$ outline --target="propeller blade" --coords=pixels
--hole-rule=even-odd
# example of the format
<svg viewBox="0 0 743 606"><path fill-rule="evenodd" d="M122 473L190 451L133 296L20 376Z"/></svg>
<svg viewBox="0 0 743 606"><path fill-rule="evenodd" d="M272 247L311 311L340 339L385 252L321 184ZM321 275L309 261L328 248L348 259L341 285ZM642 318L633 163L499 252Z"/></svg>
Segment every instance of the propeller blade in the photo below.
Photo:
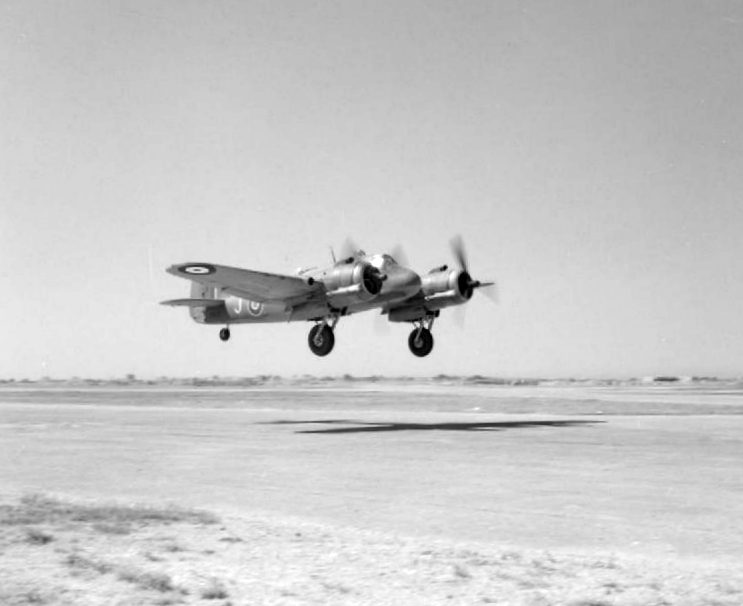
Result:
<svg viewBox="0 0 743 606"><path fill-rule="evenodd" d="M340 254L339 259L342 260L348 259L350 257L355 257L357 253L360 249L354 240L349 236L345 238L345 239L340 249Z"/></svg>
<svg viewBox="0 0 743 606"><path fill-rule="evenodd" d="M403 248L400 244L396 244L392 249L391 255L395 260L398 264L404 267L409 267L409 262L406 254Z"/></svg>
<svg viewBox="0 0 743 606"><path fill-rule="evenodd" d="M482 294L486 296L490 300L494 303L499 303L499 293L498 288L496 283L492 282L481 283L480 287Z"/></svg>
<svg viewBox="0 0 743 606"><path fill-rule="evenodd" d="M450 240L450 244L452 252L462 270L468 273L468 267L466 251L461 235L457 235Z"/></svg>
<svg viewBox="0 0 743 606"><path fill-rule="evenodd" d="M453 321L456 327L460 329L464 329L465 325L466 315L466 305L459 305L454 307L452 315Z"/></svg>

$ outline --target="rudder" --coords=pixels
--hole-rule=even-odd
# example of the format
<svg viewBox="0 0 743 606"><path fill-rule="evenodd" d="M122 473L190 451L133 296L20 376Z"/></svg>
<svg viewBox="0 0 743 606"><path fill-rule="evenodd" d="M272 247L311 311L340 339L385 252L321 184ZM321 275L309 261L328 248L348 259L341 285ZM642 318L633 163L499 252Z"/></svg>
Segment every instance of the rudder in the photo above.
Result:
<svg viewBox="0 0 743 606"><path fill-rule="evenodd" d="M202 284L192 281L190 295L192 299L206 299L215 300L219 298L219 288L212 286ZM212 308L204 307L190 307L189 313L193 320L199 323L207 323L207 313Z"/></svg>

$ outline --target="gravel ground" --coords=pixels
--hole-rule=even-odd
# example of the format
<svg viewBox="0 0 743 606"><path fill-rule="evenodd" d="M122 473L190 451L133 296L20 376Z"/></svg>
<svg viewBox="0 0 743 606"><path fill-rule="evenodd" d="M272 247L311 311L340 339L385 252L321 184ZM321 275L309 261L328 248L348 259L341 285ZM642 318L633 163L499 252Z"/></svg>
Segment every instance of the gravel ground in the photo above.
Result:
<svg viewBox="0 0 743 606"><path fill-rule="evenodd" d="M743 518L743 409L738 391L653 389L465 388L441 387L424 389L244 390L0 390L0 495L6 511L29 506L20 496L36 493L51 495L77 507L84 503L198 508L213 512L221 522L147 520L122 526L117 520L86 522L51 517L31 524L0 524L0 604L166 604L170 603L261 604L564 604L589 606L632 604L743 604L743 536L736 523Z"/></svg>
<svg viewBox="0 0 743 606"><path fill-rule="evenodd" d="M153 508L132 506L114 507L26 498L24 503L5 505L0 513L0 603L10 605L35 604L84 605L115 604L420 604L609 605L654 604L705 605L738 605L743 599L743 574L738 570L615 556L557 553L395 536L275 517L184 518L183 510L177 515L140 518L135 512L151 512ZM30 502L66 511L67 515L8 521L7 509L22 513ZM122 522L116 511L133 511ZM104 515L89 515L102 508Z"/></svg>

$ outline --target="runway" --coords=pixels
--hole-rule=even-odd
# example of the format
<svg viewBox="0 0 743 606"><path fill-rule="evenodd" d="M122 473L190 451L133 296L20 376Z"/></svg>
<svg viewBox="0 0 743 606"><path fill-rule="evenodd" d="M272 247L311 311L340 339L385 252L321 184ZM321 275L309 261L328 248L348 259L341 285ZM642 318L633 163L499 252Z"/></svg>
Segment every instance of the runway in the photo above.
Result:
<svg viewBox="0 0 743 606"><path fill-rule="evenodd" d="M425 386L407 387L234 389L132 390L0 389L0 484L5 497L36 492L72 498L171 503L229 513L254 512L397 536L484 543L519 548L739 562L743 556L743 534L736 527L743 514L743 397L736 390L704 391L657 388L616 389Z"/></svg>

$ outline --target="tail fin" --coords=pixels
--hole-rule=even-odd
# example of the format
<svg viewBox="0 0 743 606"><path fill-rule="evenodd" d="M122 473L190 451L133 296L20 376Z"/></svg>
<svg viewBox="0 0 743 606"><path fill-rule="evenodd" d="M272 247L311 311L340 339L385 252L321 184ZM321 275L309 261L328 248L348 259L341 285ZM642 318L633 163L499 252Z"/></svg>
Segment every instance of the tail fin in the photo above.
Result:
<svg viewBox="0 0 743 606"><path fill-rule="evenodd" d="M213 300L219 298L219 291L218 287L209 286L192 281L190 295L192 299ZM206 320L207 307L189 307L189 313L193 320L200 323L204 323Z"/></svg>
<svg viewBox="0 0 743 606"><path fill-rule="evenodd" d="M191 298L198 299L215 299L219 298L219 288L202 284L192 281L190 294Z"/></svg>

